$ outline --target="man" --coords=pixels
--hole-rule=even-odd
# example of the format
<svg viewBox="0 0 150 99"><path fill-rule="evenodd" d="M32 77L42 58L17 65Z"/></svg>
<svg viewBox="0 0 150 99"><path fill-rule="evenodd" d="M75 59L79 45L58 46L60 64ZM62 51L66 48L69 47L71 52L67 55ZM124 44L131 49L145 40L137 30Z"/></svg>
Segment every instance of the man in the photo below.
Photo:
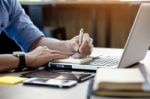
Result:
<svg viewBox="0 0 150 99"><path fill-rule="evenodd" d="M29 68L36 68L46 63L55 59L64 58L68 58L66 57L72 56L76 58L82 58L91 53L92 45L92 40L87 33L84 33L83 38L82 44L80 46L78 43L78 36L75 37L70 40L62 41L56 39L44 37L44 34L37 29L33 24L29 18L25 13L21 6L17 0L0 0L0 34L2 30L3 31L4 31L8 37L14 40L21 48L25 53L9 54L1 54L0 57L0 72L3 72L11 70L21 70L26 67Z"/></svg>

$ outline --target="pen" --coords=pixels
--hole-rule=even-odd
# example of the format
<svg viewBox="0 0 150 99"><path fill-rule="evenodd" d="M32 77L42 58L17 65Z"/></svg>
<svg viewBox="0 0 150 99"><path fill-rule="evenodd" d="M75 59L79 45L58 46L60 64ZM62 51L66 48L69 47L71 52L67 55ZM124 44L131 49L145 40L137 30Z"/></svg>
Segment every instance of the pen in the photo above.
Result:
<svg viewBox="0 0 150 99"><path fill-rule="evenodd" d="M78 44L79 42L79 47L82 43L83 37L83 28L81 28L79 34L79 41Z"/></svg>

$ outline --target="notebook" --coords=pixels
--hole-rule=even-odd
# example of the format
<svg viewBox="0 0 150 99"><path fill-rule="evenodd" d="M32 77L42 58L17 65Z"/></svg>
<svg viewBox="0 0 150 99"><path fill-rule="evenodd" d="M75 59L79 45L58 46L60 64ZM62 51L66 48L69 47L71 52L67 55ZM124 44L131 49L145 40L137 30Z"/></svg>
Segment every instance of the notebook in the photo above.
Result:
<svg viewBox="0 0 150 99"><path fill-rule="evenodd" d="M121 68L119 69L98 69L96 74L94 84L93 89L98 92L100 89L103 90L111 90L115 91L123 90L130 91L128 90L132 91L136 90L140 91L143 90L143 85L145 81L144 77L138 68L129 68L125 69Z"/></svg>
<svg viewBox="0 0 150 99"><path fill-rule="evenodd" d="M97 70L97 69L102 67L105 68L122 68L130 66L136 63L137 63L144 58L149 47L150 41L150 35L149 31L150 27L150 19L149 21L150 15L150 4L146 3L142 3L140 7L137 14L131 29L123 51L122 54L118 55L118 53L116 53L112 55L111 54L105 55L100 55L99 58L93 58L87 62L83 63L81 61L81 64L75 63L75 61L74 60L70 60L70 62L59 61L55 62L49 62L48 67L51 68L69 69L87 70Z"/></svg>
<svg viewBox="0 0 150 99"><path fill-rule="evenodd" d="M131 68L125 69L121 68L119 69L98 69L95 76L92 90L94 95L99 96L105 96L126 97L150 97L150 87L149 89L144 87L146 83L147 84L148 84L141 72L138 68Z"/></svg>
<svg viewBox="0 0 150 99"><path fill-rule="evenodd" d="M145 78L144 76L144 72L140 71L140 69L138 68L129 68L123 69L125 68L113 69L109 69L101 68L97 70L95 78L91 80L91 82L89 84L87 96L87 99L98 99L103 98L112 99L144 99L149 99L150 95L150 89L149 84Z"/></svg>

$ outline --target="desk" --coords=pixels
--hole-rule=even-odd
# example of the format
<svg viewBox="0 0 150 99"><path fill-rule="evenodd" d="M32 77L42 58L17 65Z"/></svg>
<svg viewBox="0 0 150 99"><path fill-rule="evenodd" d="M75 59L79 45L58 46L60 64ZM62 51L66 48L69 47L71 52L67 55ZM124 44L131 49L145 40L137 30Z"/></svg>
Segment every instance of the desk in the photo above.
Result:
<svg viewBox="0 0 150 99"><path fill-rule="evenodd" d="M46 87L29 86L25 86L21 84L13 85L0 85L0 98L3 99L35 99L86 99L88 84L89 84L89 80L82 83L80 83L76 86L68 89L62 89ZM139 64L133 67L138 67L146 72L149 78L150 78L150 51L149 51L146 56L144 60L141 61L142 64ZM99 54L107 52L113 52L120 51L120 52L123 50L117 49L110 49L100 48L96 48L93 50L93 54L99 53L97 54ZM19 75L14 73L10 75ZM103 97L99 99L104 99L104 97ZM106 97L105 99L107 99ZM150 82L150 79L149 80Z"/></svg>

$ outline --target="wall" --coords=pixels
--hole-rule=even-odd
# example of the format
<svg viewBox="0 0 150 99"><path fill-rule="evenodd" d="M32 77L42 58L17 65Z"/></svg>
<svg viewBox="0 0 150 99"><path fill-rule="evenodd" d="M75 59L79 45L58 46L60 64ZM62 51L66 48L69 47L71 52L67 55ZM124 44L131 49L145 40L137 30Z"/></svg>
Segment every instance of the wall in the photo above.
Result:
<svg viewBox="0 0 150 99"><path fill-rule="evenodd" d="M122 48L124 45L127 38L132 25L137 12L139 7L139 5L123 4L101 4L97 5L58 5L55 7L50 6L44 7L44 24L45 26L58 27L66 27L67 39L69 39L75 36L76 35L78 35L80 28L84 28L85 32L87 32L89 33L92 38L93 36L94 41L98 47L109 47Z"/></svg>

